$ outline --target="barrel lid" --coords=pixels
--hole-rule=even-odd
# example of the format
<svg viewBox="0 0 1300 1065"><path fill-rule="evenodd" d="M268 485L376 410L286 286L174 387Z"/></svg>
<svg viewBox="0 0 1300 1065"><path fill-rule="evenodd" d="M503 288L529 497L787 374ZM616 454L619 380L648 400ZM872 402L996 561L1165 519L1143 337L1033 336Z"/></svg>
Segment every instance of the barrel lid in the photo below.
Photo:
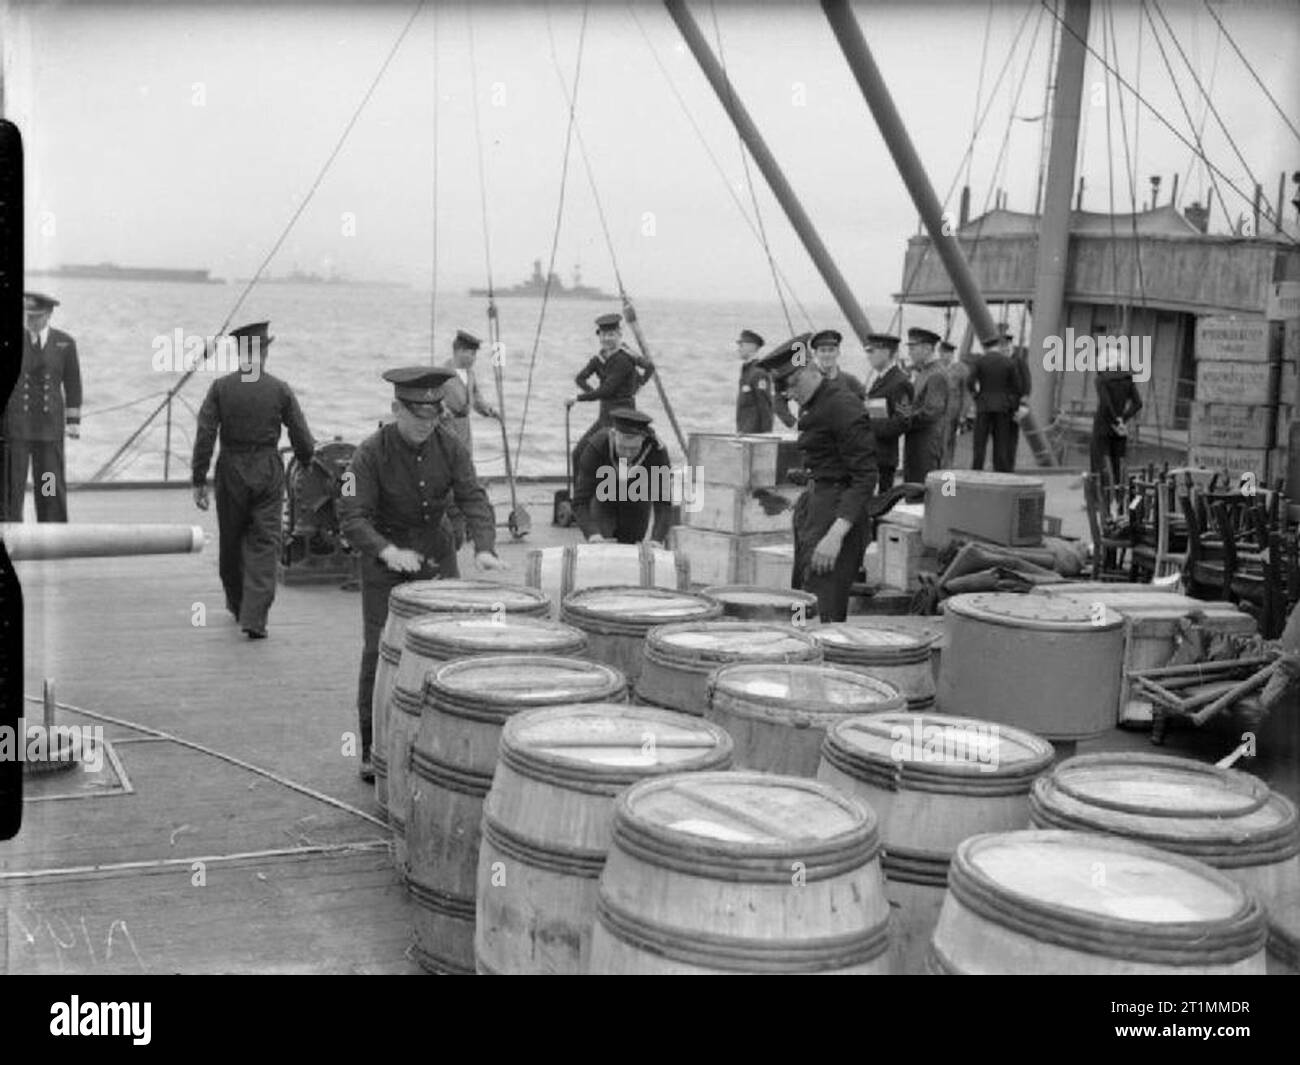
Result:
<svg viewBox="0 0 1300 1065"><path fill-rule="evenodd" d="M711 701L717 691L741 697L746 701L784 707L793 706L812 713L845 713L868 714L875 711L902 708L907 701L896 687L881 680L850 671L831 668L820 664L759 663L745 662L720 667L711 677L709 697Z"/></svg>
<svg viewBox="0 0 1300 1065"><path fill-rule="evenodd" d="M745 879L790 881L800 871L809 879L820 879L862 866L877 854L879 846L875 815L863 804L819 782L802 778L747 772L678 773L635 784L621 795L616 804L614 836L617 845L652 863L699 876L724 875Z"/></svg>
<svg viewBox="0 0 1300 1065"><path fill-rule="evenodd" d="M867 664L902 664L929 660L931 645L936 637L917 632L891 628L886 624L875 626L851 625L843 623L830 623L809 630L809 634L821 645L827 661Z"/></svg>
<svg viewBox="0 0 1300 1065"><path fill-rule="evenodd" d="M426 687L427 695L442 709L467 716L498 719L528 707L571 703L608 701L624 697L627 684L621 672L608 666L575 658L535 655L485 655L442 663L429 671Z"/></svg>
<svg viewBox="0 0 1300 1065"><path fill-rule="evenodd" d="M1255 951L1263 947L1263 912L1243 887L1207 865L1128 840L1082 832L1026 830L973 836L959 844L953 860L958 895L972 887L989 892L1017 909L1026 919L1038 912L1057 916L1061 924L1095 925L1117 931L1127 926L1139 938L1144 930L1164 928L1195 940L1198 926L1208 928L1240 920L1253 912Z"/></svg>
<svg viewBox="0 0 1300 1065"><path fill-rule="evenodd" d="M815 609L817 601L816 596L811 593L795 589L749 585L713 585L703 588L702 594L725 604L754 607L787 607L792 604L813 605Z"/></svg>
<svg viewBox="0 0 1300 1065"><path fill-rule="evenodd" d="M1154 592L1127 591L1116 593L1101 591L1088 591L1076 593L1062 593L1053 598L1066 599L1083 604L1087 609L1094 603L1102 603L1109 609L1126 617L1157 618L1179 618L1195 613L1216 617L1241 613L1233 604L1208 602L1177 594Z"/></svg>
<svg viewBox="0 0 1300 1065"><path fill-rule="evenodd" d="M998 624L1034 629L1082 631L1087 630L1107 631L1122 626L1124 620L1101 601L1083 602L1063 597L1038 596L1014 593L968 593L951 597L946 601L950 612L962 616Z"/></svg>
<svg viewBox="0 0 1300 1065"><path fill-rule="evenodd" d="M502 733L501 760L528 776L610 794L643 777L674 772L729 768L733 745L730 736L720 727L697 717L644 706L604 702L548 707L527 711L509 719Z"/></svg>
<svg viewBox="0 0 1300 1065"><path fill-rule="evenodd" d="M1190 855L1222 868L1274 863L1300 854L1300 819L1293 804L1252 775L1183 758L1137 752L1077 756L1062 763L1035 785L1030 805L1035 823L1053 827L1106 832L1146 841L1167 849Z"/></svg>
<svg viewBox="0 0 1300 1065"><path fill-rule="evenodd" d="M410 616L431 613L505 612L509 613L544 614L550 610L549 598L539 590L490 581L458 578L454 579L411 581L396 585L390 593L390 608Z"/></svg>
<svg viewBox="0 0 1300 1065"><path fill-rule="evenodd" d="M943 470L929 472L926 477L927 486L932 483L941 486L945 483L985 485L1030 488L1043 488L1045 483L1042 479L1002 472L971 470Z"/></svg>
<svg viewBox="0 0 1300 1065"><path fill-rule="evenodd" d="M718 604L700 594L663 588L617 585L588 587L574 592L564 598L562 608L566 615L603 620L607 619L651 625L719 617L722 611Z"/></svg>
<svg viewBox="0 0 1300 1065"><path fill-rule="evenodd" d="M741 660L796 661L820 661L822 654L820 647L811 637L788 625L737 621L704 621L658 626L647 633L647 644L660 651L708 661L725 662Z"/></svg>
<svg viewBox="0 0 1300 1065"><path fill-rule="evenodd" d="M847 775L892 790L899 789L1022 794L1028 791L1033 779L1050 765L1054 752L1051 744L1030 732L1002 724L966 717L921 712L893 711L849 718L832 725L823 744L823 757Z"/></svg>
<svg viewBox="0 0 1300 1065"><path fill-rule="evenodd" d="M406 645L417 652L434 657L451 658L467 655L521 653L580 654L587 646L585 634L569 625L532 616L472 614L452 617L433 615L409 622L406 632Z"/></svg>

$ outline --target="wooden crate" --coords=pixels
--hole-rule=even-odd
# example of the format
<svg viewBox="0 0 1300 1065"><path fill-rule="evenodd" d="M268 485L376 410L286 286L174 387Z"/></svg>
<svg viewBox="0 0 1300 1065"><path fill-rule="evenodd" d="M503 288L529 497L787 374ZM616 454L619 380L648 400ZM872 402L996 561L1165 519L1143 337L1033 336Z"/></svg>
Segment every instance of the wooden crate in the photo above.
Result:
<svg viewBox="0 0 1300 1065"><path fill-rule="evenodd" d="M739 535L678 525L672 532L672 549L684 555L689 560L692 585L731 584L755 584L753 548L793 541L790 530Z"/></svg>
<svg viewBox="0 0 1300 1065"><path fill-rule="evenodd" d="M1261 448L1228 448L1200 445L1194 445L1189 450L1189 461L1192 466L1210 469L1215 471L1226 470L1235 478L1244 473L1252 473L1261 484L1268 473L1271 477L1272 471L1268 469L1269 451Z"/></svg>
<svg viewBox="0 0 1300 1065"><path fill-rule="evenodd" d="M719 484L743 488L774 487L778 482L778 457L780 441L776 436L699 433L693 433L688 440L688 463L695 468L698 480L706 484Z"/></svg>
<svg viewBox="0 0 1300 1065"><path fill-rule="evenodd" d="M1193 445L1237 449L1264 449L1273 445L1272 435L1277 425L1286 425L1290 423L1291 409L1289 405L1272 406L1195 402L1192 408L1188 441Z"/></svg>
<svg viewBox="0 0 1300 1065"><path fill-rule="evenodd" d="M1300 281L1273 282L1269 288L1266 303L1266 318L1270 320L1300 320Z"/></svg>
<svg viewBox="0 0 1300 1065"><path fill-rule="evenodd" d="M1295 362L1273 363L1225 361L1200 361L1196 367L1195 399L1202 403L1216 403L1262 405L1273 402L1290 403L1296 402L1297 371Z"/></svg>
<svg viewBox="0 0 1300 1065"><path fill-rule="evenodd" d="M1262 317L1250 318L1230 316L1205 316L1198 319L1194 351L1196 360L1268 362L1270 329L1268 321Z"/></svg>
<svg viewBox="0 0 1300 1065"><path fill-rule="evenodd" d="M769 515L759 500L754 497L753 490L729 485L704 483L697 485L698 498L693 506L683 506L683 518L686 525L695 528L739 534L747 534L790 530L792 526L792 508L802 489L794 486L780 486L763 490L779 496L788 504L786 509Z"/></svg>
<svg viewBox="0 0 1300 1065"><path fill-rule="evenodd" d="M753 547L750 551L751 566L753 575L751 583L760 587L791 587L794 552L793 542Z"/></svg>
<svg viewBox="0 0 1300 1065"><path fill-rule="evenodd" d="M884 587L902 590L914 590L919 584L917 577L918 565L922 552L921 529L888 522L882 522L877 528L877 541L880 545L881 557L881 582Z"/></svg>

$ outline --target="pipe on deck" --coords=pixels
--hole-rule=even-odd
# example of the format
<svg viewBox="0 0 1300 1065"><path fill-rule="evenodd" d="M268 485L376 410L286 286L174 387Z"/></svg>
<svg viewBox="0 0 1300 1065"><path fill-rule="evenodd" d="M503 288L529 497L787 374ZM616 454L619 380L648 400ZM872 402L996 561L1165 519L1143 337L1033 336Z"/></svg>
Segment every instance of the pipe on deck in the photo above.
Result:
<svg viewBox="0 0 1300 1065"><path fill-rule="evenodd" d="M188 553L201 553L205 539L201 527L180 524L122 524L100 523L70 524L44 523L0 523L0 538L11 560L18 561Z"/></svg>

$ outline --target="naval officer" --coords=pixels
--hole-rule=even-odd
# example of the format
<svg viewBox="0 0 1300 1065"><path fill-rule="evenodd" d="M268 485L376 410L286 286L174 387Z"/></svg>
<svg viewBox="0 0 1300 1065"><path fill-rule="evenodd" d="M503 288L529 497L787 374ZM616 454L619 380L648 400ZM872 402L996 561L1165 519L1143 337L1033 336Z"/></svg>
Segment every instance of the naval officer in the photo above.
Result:
<svg viewBox="0 0 1300 1065"><path fill-rule="evenodd" d="M815 360L809 358L800 338L793 338L762 359L760 364L771 374L775 388L793 398L800 408L797 442L810 482L795 505L793 517L795 554L791 586L817 595L819 615L824 621L843 621L846 617L851 585L861 568L868 534L868 503L874 491L877 473L875 443L867 415L860 401L849 389L826 380Z"/></svg>
<svg viewBox="0 0 1300 1065"><path fill-rule="evenodd" d="M770 378L757 364L758 354L764 343L763 337L752 330L742 329L736 342L737 353L742 361L740 372L736 411L736 432L742 434L761 434L771 432L774 424L773 402Z"/></svg>
<svg viewBox="0 0 1300 1065"><path fill-rule="evenodd" d="M51 314L60 301L42 293L26 292L23 297L25 322L20 373L3 414L0 436L7 448L0 521L22 521L27 478L30 467L35 493L35 507L37 522L67 522L64 436L78 439L81 415L82 387L76 343L68 333L50 327Z"/></svg>
<svg viewBox="0 0 1300 1065"><path fill-rule="evenodd" d="M589 542L614 541L630 545L643 541L649 528L651 541L662 546L672 521L672 498L662 498L673 482L668 451L653 432L650 415L631 408L612 411L610 427L595 432L581 448L575 470L574 509L577 523Z"/></svg>
<svg viewBox="0 0 1300 1065"><path fill-rule="evenodd" d="M943 461L945 432L949 398L947 377L938 356L937 348L941 339L935 332L921 328L908 329L908 358L914 369L913 385L914 397L904 440L904 482L924 484L929 472L939 469Z"/></svg>
<svg viewBox="0 0 1300 1065"><path fill-rule="evenodd" d="M910 419L913 388L907 376L898 364L896 357L900 342L899 338L891 334L872 334L867 337L867 356L875 374L867 393L867 407L877 445L878 473L878 492L883 493L891 488L898 464L899 441Z"/></svg>
<svg viewBox="0 0 1300 1065"><path fill-rule="evenodd" d="M220 540L219 567L227 608L250 639L266 638L268 613L274 599L281 547L285 475L278 446L282 424L287 428L295 456L305 468L311 463L315 444L294 392L286 382L264 371L269 347L273 340L266 321L234 329L228 337L239 345L240 368L213 381L200 409L192 459L193 498L200 509L208 510L207 474L215 443L221 442L215 470L216 506Z"/></svg>
<svg viewBox="0 0 1300 1065"><path fill-rule="evenodd" d="M506 568L495 552L495 516L485 491L479 483L469 453L441 420L440 390L455 373L450 369L419 366L390 370L382 376L395 387L392 412L396 418L359 444L345 475L345 490L350 477L352 492L344 491L339 503L341 529L352 547L361 553L363 641L357 700L360 730L362 779L373 780L370 756L372 737L372 697L381 633L387 618L391 588L407 580L458 577L459 571L451 526L444 513L449 494L464 516L475 546L477 566L486 571Z"/></svg>

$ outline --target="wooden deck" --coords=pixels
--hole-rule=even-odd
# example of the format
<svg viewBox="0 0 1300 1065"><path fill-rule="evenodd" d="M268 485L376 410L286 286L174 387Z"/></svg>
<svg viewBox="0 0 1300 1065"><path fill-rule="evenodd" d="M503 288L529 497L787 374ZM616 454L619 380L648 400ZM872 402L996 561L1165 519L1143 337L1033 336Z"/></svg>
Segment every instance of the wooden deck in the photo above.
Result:
<svg viewBox="0 0 1300 1065"><path fill-rule="evenodd" d="M411 906L389 860L387 836L347 738L357 728L354 703L361 628L359 595L330 584L282 586L270 617L270 640L250 643L224 611L216 567L215 516L195 510L185 490L74 492L69 505L73 521L163 521L199 524L212 539L201 555L20 563L26 610L26 693L39 700L42 678L55 679L62 723L101 725L111 754L98 774L75 769L30 780L21 834L0 846L0 973L417 972L409 955ZM501 550L518 578L526 549L572 541L577 534L550 527L552 483L523 489L535 532L517 544L501 529ZM1260 742L1262 757L1248 767L1297 798L1295 724ZM1208 731L1171 733L1166 750L1214 760L1233 747L1235 737ZM1074 532L1083 521L1072 478L1051 478L1048 507ZM1145 733L1113 731L1079 749L1150 749ZM41 714L40 702L31 701L28 720ZM467 550L461 572L475 573ZM493 490L502 519L509 508ZM270 771L284 783L239 763Z"/></svg>

